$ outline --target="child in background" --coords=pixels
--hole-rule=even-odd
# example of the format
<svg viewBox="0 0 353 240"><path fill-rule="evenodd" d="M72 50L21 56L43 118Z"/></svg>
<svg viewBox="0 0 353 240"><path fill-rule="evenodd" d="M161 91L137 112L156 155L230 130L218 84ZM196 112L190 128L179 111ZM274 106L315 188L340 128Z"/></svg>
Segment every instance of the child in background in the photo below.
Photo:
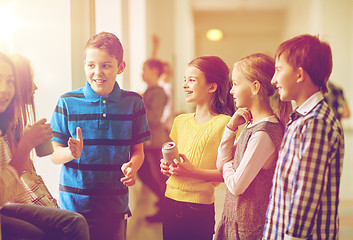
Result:
<svg viewBox="0 0 353 240"><path fill-rule="evenodd" d="M163 144L169 139L168 135L161 121L162 115L167 102L167 96L164 91L163 88L158 85L159 78L163 72L163 63L156 59L148 59L143 66L143 73L142 75L143 81L147 83L147 90L144 92L143 97L146 109L146 113L152 139L144 143L144 151L145 157L144 162L139 170L138 175L142 182L152 190L158 199L156 206L158 209L156 214L151 216L147 216L146 219L149 222L160 222L162 218L161 206L165 191L165 185L166 177L161 173L159 164L162 157L161 149Z"/></svg>
<svg viewBox="0 0 353 240"><path fill-rule="evenodd" d="M161 88L162 87L168 99L163 112L161 119L161 121L164 127L168 134L169 135L172 125L174 117L173 100L174 100L173 91L173 87L171 81L172 76L170 63L166 62L162 62L163 64L163 70L159 77L158 84ZM154 59L158 59L158 58L157 54L159 49L160 43L160 39L158 35L154 34L153 33L152 40L152 58Z"/></svg>
<svg viewBox="0 0 353 240"><path fill-rule="evenodd" d="M50 207L46 207L29 204L17 204L19 203L5 204L22 191L19 176L28 163L30 153L35 146L51 138L52 136L52 130L49 124L43 119L35 123L30 127L26 127L23 133L17 133L21 136L16 145L14 128L10 127L15 121L22 120L16 116L23 105L14 66L10 59L5 55L0 52L0 159L0 217L1 225L0 238L7 239L67 239L88 240L89 238L87 222L81 215L70 211L62 210ZM23 126L21 121L18 126Z"/></svg>
<svg viewBox="0 0 353 240"><path fill-rule="evenodd" d="M123 59L123 48L120 41L113 33L102 32L93 36L88 40L84 52L84 67L87 81L85 87L63 94L59 99L51 121L54 133L53 141L54 149L51 159L54 163L62 165L59 189L59 204L61 208L78 212L85 216L90 228L90 236L92 240L126 239L127 219L131 214L128 204L129 200L128 187L135 184L137 172L144 160L143 143L151 138L142 97L138 93L122 90L116 81L117 75L123 73L126 65Z"/></svg>
<svg viewBox="0 0 353 240"><path fill-rule="evenodd" d="M172 125L174 116L173 99L174 101L173 88L171 81L172 76L171 69L171 68L168 62L164 62L163 65L163 72L160 77L158 83L158 85L162 87L167 96L168 99L161 118L161 121L164 126L165 129L168 133L169 135Z"/></svg>
<svg viewBox="0 0 353 240"><path fill-rule="evenodd" d="M232 76L233 86L231 90L237 110L228 123L218 149L217 164L218 170L223 172L223 176L227 189L222 217L217 229L216 240L228 239L232 240L239 239L261 239L272 182L273 173L284 131L285 122L281 122L275 114L270 105L270 98L275 92L275 87L271 85L271 80L275 70L273 58L261 53L244 57L234 64ZM235 140L239 125L247 124L236 141Z"/></svg>
<svg viewBox="0 0 353 240"><path fill-rule="evenodd" d="M161 171L169 177L167 181L166 196L163 208L163 240L180 239L198 239L209 240L213 239L215 221L214 203L215 199L214 192L215 187L223 180L222 175L216 168L217 150L223 134L224 129L234 111L234 104L229 93L230 86L229 69L221 58L214 56L205 56L196 58L189 63L185 75L183 85L187 102L196 103L196 112L177 116L174 121L170 137L177 145L181 158L180 160L175 159L174 164L168 165L161 159Z"/></svg>
<svg viewBox="0 0 353 240"><path fill-rule="evenodd" d="M347 101L344 96L343 89L329 80L327 84L328 92L324 94L325 101L326 101L329 106L333 111L335 115L338 120L344 119L348 119L350 116L350 110Z"/></svg>
<svg viewBox="0 0 353 240"><path fill-rule="evenodd" d="M18 114L18 118L17 125L22 123L22 126L13 126L17 127L19 132L28 125L32 125L36 122L36 118L34 100L34 92L38 89L33 80L33 71L29 59L23 56L16 54L11 57L11 59L14 64L19 85L19 93L23 99L23 103ZM29 158L29 162L21 176L21 179L24 185L24 191L17 196L13 202L22 203L32 203L43 206L49 206L59 208L56 201L52 196L41 177L37 174L34 165L33 160Z"/></svg>
<svg viewBox="0 0 353 240"><path fill-rule="evenodd" d="M322 42L318 37L310 35L301 35L280 44L275 55L275 73L271 82L279 89L280 100L285 101L295 100L297 107L292 114L286 128L277 163L273 181L270 200L266 215L266 221L263 234L263 239L339 239L339 226L338 213L340 178L342 170L344 151L344 143L343 130L338 119L325 101L323 95L327 90L327 82L332 70L332 55L330 46L326 42Z"/></svg>

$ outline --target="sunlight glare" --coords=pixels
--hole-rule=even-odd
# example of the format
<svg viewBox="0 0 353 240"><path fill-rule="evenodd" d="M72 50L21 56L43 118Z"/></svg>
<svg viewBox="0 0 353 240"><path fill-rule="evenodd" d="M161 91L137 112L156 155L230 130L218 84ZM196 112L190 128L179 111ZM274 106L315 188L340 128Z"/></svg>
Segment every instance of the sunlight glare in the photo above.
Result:
<svg viewBox="0 0 353 240"><path fill-rule="evenodd" d="M17 20L14 15L12 6L8 5L0 5L0 46L2 51L11 51L12 49L12 41L13 33L18 24ZM6 49L3 48L8 48Z"/></svg>

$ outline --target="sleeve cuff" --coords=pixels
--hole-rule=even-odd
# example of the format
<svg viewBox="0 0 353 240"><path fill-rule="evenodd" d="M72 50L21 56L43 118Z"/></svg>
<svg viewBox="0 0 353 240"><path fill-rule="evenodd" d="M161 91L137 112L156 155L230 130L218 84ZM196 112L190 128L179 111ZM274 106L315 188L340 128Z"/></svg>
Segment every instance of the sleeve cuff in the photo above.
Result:
<svg viewBox="0 0 353 240"><path fill-rule="evenodd" d="M236 136L236 135L238 131L238 129L237 129L234 131L232 130L226 125L225 129L224 134L228 134L230 136Z"/></svg>

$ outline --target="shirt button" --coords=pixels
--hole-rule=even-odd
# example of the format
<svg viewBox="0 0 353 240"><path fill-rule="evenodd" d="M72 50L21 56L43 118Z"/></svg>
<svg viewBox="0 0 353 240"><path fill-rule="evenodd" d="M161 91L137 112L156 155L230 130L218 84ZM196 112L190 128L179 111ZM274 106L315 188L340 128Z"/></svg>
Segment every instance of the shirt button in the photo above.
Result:
<svg viewBox="0 0 353 240"><path fill-rule="evenodd" d="M103 100L104 105L106 102L106 100Z"/></svg>
<svg viewBox="0 0 353 240"><path fill-rule="evenodd" d="M106 117L106 115L107 114L103 113L103 117Z"/></svg>

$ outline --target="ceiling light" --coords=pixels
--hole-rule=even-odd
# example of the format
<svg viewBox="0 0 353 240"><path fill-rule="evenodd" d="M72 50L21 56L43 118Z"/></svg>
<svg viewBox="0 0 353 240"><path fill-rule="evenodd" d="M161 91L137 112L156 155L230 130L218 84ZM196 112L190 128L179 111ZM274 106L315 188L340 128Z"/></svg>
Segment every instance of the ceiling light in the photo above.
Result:
<svg viewBox="0 0 353 240"><path fill-rule="evenodd" d="M208 30L206 35L208 40L213 41L218 41L222 39L223 37L223 32L221 30L217 29L211 29L209 30Z"/></svg>

